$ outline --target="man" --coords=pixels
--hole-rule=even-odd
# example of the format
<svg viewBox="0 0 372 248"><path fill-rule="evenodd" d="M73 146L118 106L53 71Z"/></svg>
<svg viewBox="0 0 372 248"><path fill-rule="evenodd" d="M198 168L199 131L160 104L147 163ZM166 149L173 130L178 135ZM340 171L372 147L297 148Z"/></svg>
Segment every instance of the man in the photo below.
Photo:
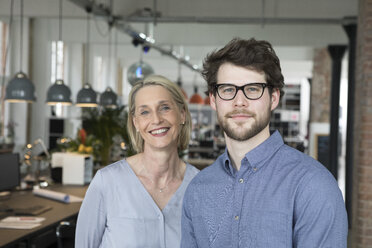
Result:
<svg viewBox="0 0 372 248"><path fill-rule="evenodd" d="M346 248L348 227L344 202L336 181L326 168L314 159L284 144L281 136L278 131L270 134L269 127L271 112L277 107L283 93L284 79L282 75L279 60L270 44L265 41L236 39L231 41L223 48L208 55L204 62L203 76L207 80L211 107L215 110L226 140L226 151L210 166L200 172L189 185L184 198L182 218L182 234L181 247L185 248L200 247L222 248L233 247L253 248L312 247Z"/></svg>

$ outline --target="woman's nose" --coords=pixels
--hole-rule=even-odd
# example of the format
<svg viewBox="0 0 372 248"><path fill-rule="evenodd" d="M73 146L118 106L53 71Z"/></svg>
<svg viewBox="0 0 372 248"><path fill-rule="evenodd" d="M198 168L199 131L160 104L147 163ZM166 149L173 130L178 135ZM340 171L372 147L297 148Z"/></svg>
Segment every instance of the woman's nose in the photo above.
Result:
<svg viewBox="0 0 372 248"><path fill-rule="evenodd" d="M162 117L160 113L156 111L155 111L153 115L153 123L157 124L160 123L161 123L162 119Z"/></svg>

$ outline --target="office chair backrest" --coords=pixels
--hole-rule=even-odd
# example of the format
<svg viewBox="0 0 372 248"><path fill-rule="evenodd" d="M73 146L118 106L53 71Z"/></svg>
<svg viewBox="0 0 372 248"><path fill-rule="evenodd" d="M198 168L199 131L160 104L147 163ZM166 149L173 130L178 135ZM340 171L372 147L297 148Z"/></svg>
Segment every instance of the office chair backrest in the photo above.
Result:
<svg viewBox="0 0 372 248"><path fill-rule="evenodd" d="M75 233L76 225L75 223L67 221L63 221L57 226L56 230L56 234L57 238L58 248L74 248Z"/></svg>

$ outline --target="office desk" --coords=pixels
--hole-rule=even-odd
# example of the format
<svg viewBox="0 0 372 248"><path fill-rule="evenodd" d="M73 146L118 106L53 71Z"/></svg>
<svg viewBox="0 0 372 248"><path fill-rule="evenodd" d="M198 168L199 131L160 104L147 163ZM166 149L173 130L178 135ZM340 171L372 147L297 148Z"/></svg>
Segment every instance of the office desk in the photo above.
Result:
<svg viewBox="0 0 372 248"><path fill-rule="evenodd" d="M60 221L67 220L71 220L76 218L82 202L67 204L45 198L34 196L31 191L19 191L17 192L12 192L10 199L0 201L12 208L32 206L33 205L47 205L52 207L52 209L37 216L40 217L45 217L45 220L43 221L41 226L31 229L26 230L10 229L0 229L0 247L18 247L17 244L22 243L22 247L40 247L38 244L47 243L47 239L55 239L55 229L58 225ZM66 186L58 185L47 189L49 189L81 197L84 197L87 187L88 186Z"/></svg>

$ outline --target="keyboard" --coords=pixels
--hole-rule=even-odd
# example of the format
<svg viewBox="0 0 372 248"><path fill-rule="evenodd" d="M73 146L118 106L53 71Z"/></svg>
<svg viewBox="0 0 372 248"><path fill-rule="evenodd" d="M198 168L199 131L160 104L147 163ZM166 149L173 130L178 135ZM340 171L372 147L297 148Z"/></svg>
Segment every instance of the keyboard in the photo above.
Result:
<svg viewBox="0 0 372 248"><path fill-rule="evenodd" d="M13 210L15 215L16 215L35 216L45 212L53 208L51 206L41 205L34 205L34 206L22 208L14 208Z"/></svg>

